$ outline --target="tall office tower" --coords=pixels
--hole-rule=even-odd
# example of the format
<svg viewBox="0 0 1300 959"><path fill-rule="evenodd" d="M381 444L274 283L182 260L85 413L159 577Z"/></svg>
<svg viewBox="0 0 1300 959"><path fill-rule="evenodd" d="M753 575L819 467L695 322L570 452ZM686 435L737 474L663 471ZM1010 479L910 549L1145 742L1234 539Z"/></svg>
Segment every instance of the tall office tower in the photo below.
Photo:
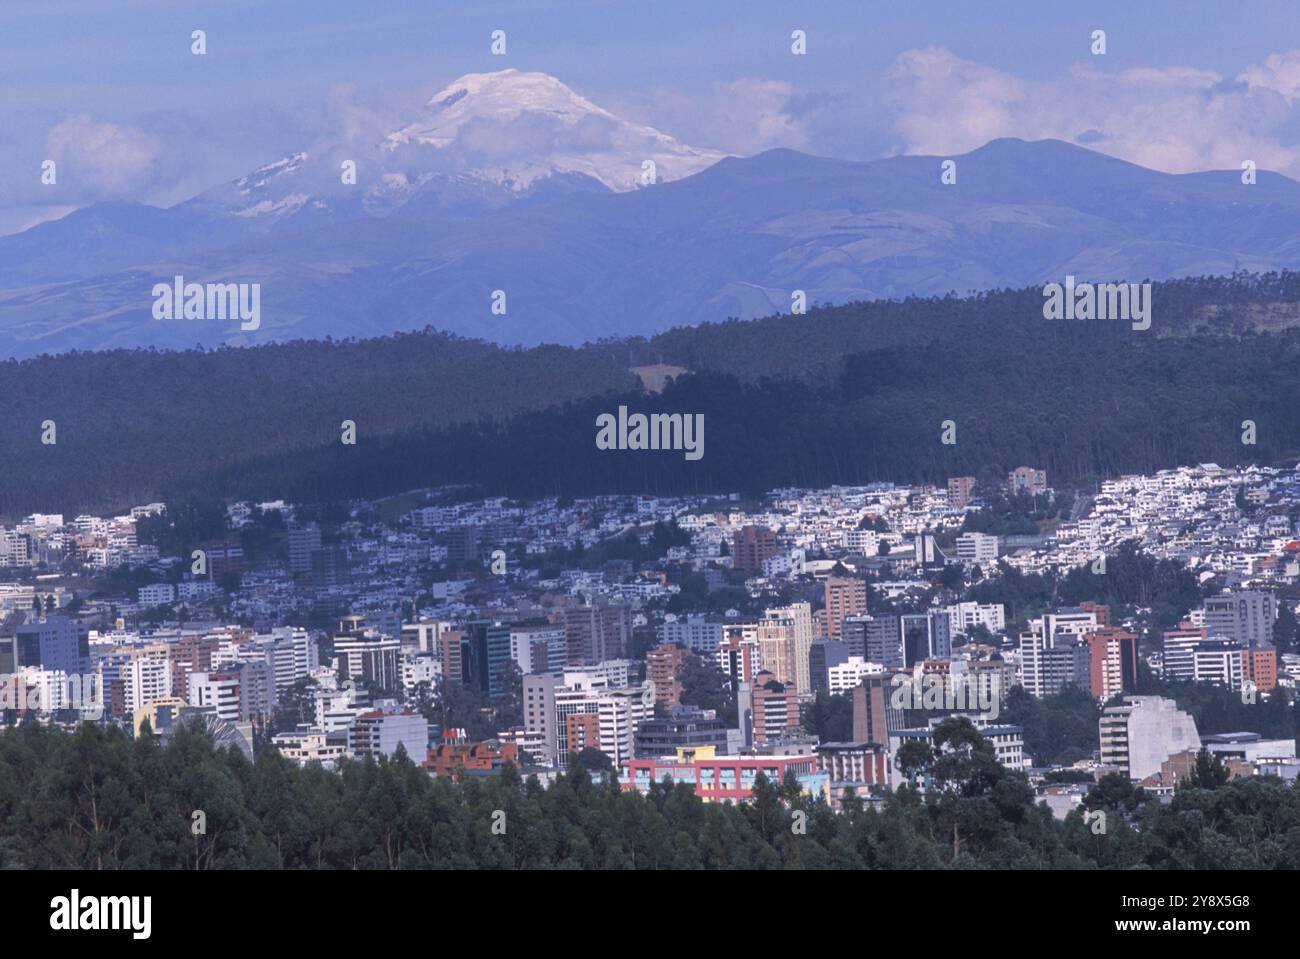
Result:
<svg viewBox="0 0 1300 959"><path fill-rule="evenodd" d="M902 668L905 664L905 651L902 618L896 615L887 614L866 619L864 626L864 657L868 662L877 663L889 668Z"/></svg>
<svg viewBox="0 0 1300 959"><path fill-rule="evenodd" d="M448 623L442 621L421 619L417 622L403 623L400 628L401 644L404 652L436 653L438 648L438 641L442 631L450 627Z"/></svg>
<svg viewBox="0 0 1300 959"><path fill-rule="evenodd" d="M786 607L770 608L765 611L765 618L769 620L782 620L789 621L793 633L794 682L800 697L809 698L813 691L809 661L809 655L815 637L811 604L806 602L799 602Z"/></svg>
<svg viewBox="0 0 1300 959"><path fill-rule="evenodd" d="M755 525L748 525L733 533L732 560L733 569L749 574L756 574L762 571L763 561L776 554L777 549L775 532L767 527Z"/></svg>
<svg viewBox="0 0 1300 959"><path fill-rule="evenodd" d="M848 644L843 641L816 640L812 645L809 653L811 686L814 697L817 692L829 692L829 669L847 663L849 657Z"/></svg>
<svg viewBox="0 0 1300 959"><path fill-rule="evenodd" d="M1205 623L1209 637L1229 639L1248 647L1268 647L1273 645L1273 631L1277 610L1276 600L1272 593L1264 590L1245 590L1223 593L1207 598L1204 602Z"/></svg>
<svg viewBox="0 0 1300 959"><path fill-rule="evenodd" d="M312 553L321 548L321 535L319 527L313 523L291 524L288 530L288 546L290 571L295 574L310 573L312 566Z"/></svg>
<svg viewBox="0 0 1300 959"><path fill-rule="evenodd" d="M323 589L347 584L351 582L351 568L348 550L343 545L333 544L312 551L310 559L311 581L313 587Z"/></svg>
<svg viewBox="0 0 1300 959"><path fill-rule="evenodd" d="M438 640L438 656L442 670L444 681L464 684L467 680L465 669L469 657L466 648L467 642L464 630L447 628L441 631Z"/></svg>
<svg viewBox="0 0 1300 959"><path fill-rule="evenodd" d="M1090 652L1090 686L1093 697L1104 701L1135 688L1137 671L1137 635L1116 627L1103 627L1085 636Z"/></svg>
<svg viewBox="0 0 1300 959"><path fill-rule="evenodd" d="M759 650L760 668L764 671L772 673L780 683L788 686L797 693L794 632L793 620L765 620L759 623L755 631L755 635Z"/></svg>
<svg viewBox="0 0 1300 959"><path fill-rule="evenodd" d="M947 659L951 651L950 621L947 612L941 610L928 613L905 614L898 617L898 627L902 637L904 653L904 664L909 667L918 662L929 660Z"/></svg>
<svg viewBox="0 0 1300 959"><path fill-rule="evenodd" d="M852 691L852 717L853 741L876 743L888 747L890 732L904 728L903 712L891 704L893 686L890 675L864 676L862 683Z"/></svg>
<svg viewBox="0 0 1300 959"><path fill-rule="evenodd" d="M384 635L373 629L360 629L359 617L344 617L334 638L333 647L340 681L351 679L384 690L396 690L401 688L401 672L400 637Z"/></svg>
<svg viewBox="0 0 1300 959"><path fill-rule="evenodd" d="M448 561L455 564L476 563L481 556L478 528L472 525L461 525L448 530Z"/></svg>
<svg viewBox="0 0 1300 959"><path fill-rule="evenodd" d="M654 687L655 701L668 707L679 707L682 688L680 677L680 671L688 652L681 647L673 644L663 644L650 650L646 655L647 674Z"/></svg>
<svg viewBox="0 0 1300 959"><path fill-rule="evenodd" d="M831 576L827 579L825 585L825 599L827 638L833 640L840 640L843 620L848 616L865 614L867 610L867 589L865 581L856 578Z"/></svg>
<svg viewBox="0 0 1300 959"><path fill-rule="evenodd" d="M468 668L465 672L465 681L492 696L498 696L505 692L508 666L512 661L512 626L488 620L476 620L463 624L462 630L465 642L464 648L469 652Z"/></svg>
<svg viewBox="0 0 1300 959"><path fill-rule="evenodd" d="M1197 627L1185 622L1174 628L1164 631L1162 635L1163 677L1166 681L1189 682L1193 680L1195 672L1194 662L1196 649L1208 640L1208 633L1205 627Z"/></svg>
<svg viewBox="0 0 1300 959"><path fill-rule="evenodd" d="M772 674L764 670L755 677L751 695L751 702L753 729L753 744L761 744L780 738L788 731L798 726L800 718L797 693L793 686L782 683Z"/></svg>
<svg viewBox="0 0 1300 959"><path fill-rule="evenodd" d="M50 671L62 671L70 675L86 673L90 668L89 633L80 623L62 616L55 616L42 621L16 626L14 647L16 658L16 667L37 666Z"/></svg>
<svg viewBox="0 0 1300 959"><path fill-rule="evenodd" d="M562 609L563 623L566 632L567 660L570 666L591 665L607 660L623 658L631 647L632 626L630 609L626 604L596 596L589 605L573 604Z"/></svg>
<svg viewBox="0 0 1300 959"><path fill-rule="evenodd" d="M745 627L733 626L727 628L723 642L716 654L719 665L730 681L731 688L736 691L741 684L751 683L755 675L761 670L758 644L755 638L747 636Z"/></svg>
<svg viewBox="0 0 1300 959"><path fill-rule="evenodd" d="M1020 664L1021 684L1032 697L1039 698L1055 694L1068 685L1091 689L1090 647L1075 634L1059 634L1057 646L1048 645L1045 637L1036 631L1020 635Z"/></svg>

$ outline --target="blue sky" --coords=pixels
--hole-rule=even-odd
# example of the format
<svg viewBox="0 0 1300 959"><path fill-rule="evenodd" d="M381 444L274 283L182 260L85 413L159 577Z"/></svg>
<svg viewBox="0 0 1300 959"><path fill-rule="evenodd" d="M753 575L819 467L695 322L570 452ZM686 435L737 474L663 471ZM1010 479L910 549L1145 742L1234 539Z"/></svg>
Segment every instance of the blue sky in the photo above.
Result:
<svg viewBox="0 0 1300 959"><path fill-rule="evenodd" d="M1250 4L1167 2L1077 4L756 0L501 0L218 0L3 0L0 17L0 168L15 172L0 179L0 232L8 232L98 200L139 200L167 205L326 137L365 136L407 122L434 93L461 74L512 67L551 73L606 109L655 126L689 144L745 154L779 145L853 159L907 152L962 153L995 136L1061 137L1169 172L1238 166L1242 158L1300 177L1300 3L1253 0ZM83 175L53 191L38 184L40 161L52 157L76 160ZM488 37L494 28L507 31L509 55L491 57ZM790 31L807 31L808 55L790 54ZM190 32L207 31L208 55L190 54ZM1107 31L1107 55L1090 54L1092 30Z"/></svg>

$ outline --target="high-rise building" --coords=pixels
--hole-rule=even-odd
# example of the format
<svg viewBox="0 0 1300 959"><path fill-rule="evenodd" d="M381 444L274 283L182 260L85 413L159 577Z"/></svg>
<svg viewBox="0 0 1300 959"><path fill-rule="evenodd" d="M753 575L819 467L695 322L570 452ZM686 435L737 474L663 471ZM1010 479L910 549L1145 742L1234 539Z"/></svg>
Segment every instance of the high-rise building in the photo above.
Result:
<svg viewBox="0 0 1300 959"><path fill-rule="evenodd" d="M450 628L450 624L436 620L421 620L402 624L400 630L403 651L437 652L439 636L444 628Z"/></svg>
<svg viewBox="0 0 1300 959"><path fill-rule="evenodd" d="M757 625L755 632L759 652L760 670L772 673L779 682L790 687L797 693L795 651L792 620L764 620Z"/></svg>
<svg viewBox="0 0 1300 959"><path fill-rule="evenodd" d="M817 640L810 647L810 677L813 695L819 692L829 693L830 689L829 682L829 670L848 661L849 657L848 645L843 641Z"/></svg>
<svg viewBox="0 0 1300 959"><path fill-rule="evenodd" d="M898 629L902 638L905 665L909 667L924 660L947 660L951 652L950 618L942 610L927 613L904 614L898 617Z"/></svg>
<svg viewBox="0 0 1300 959"><path fill-rule="evenodd" d="M438 656L444 681L463 684L467 683L466 666L469 659L466 637L464 631L456 629L446 629L441 632L438 638Z"/></svg>
<svg viewBox="0 0 1300 959"><path fill-rule="evenodd" d="M728 628L722 645L717 652L718 663L729 679L733 691L738 689L740 684L753 682L753 678L761 668L757 639L752 635L747 636L745 627L734 626Z"/></svg>
<svg viewBox="0 0 1300 959"><path fill-rule="evenodd" d="M151 703L170 697L172 692L170 665L165 656L156 651L129 656L129 660L122 665L120 673L122 688L122 714L135 712Z"/></svg>
<svg viewBox="0 0 1300 959"><path fill-rule="evenodd" d="M865 676L862 681L852 692L853 740L888 746L890 734L904 727L903 711L892 704L893 685L891 676L886 674Z"/></svg>
<svg viewBox="0 0 1300 959"><path fill-rule="evenodd" d="M1241 688L1245 677L1246 661L1246 648L1230 640L1209 640L1197 647L1193 655L1194 667L1193 681L1225 686L1230 689L1237 690Z"/></svg>
<svg viewBox="0 0 1300 959"><path fill-rule="evenodd" d="M833 694L851 693L859 685L866 676L877 675L882 672L879 664L869 663L859 657L849 657L844 663L829 667L827 674L828 691Z"/></svg>
<svg viewBox="0 0 1300 959"><path fill-rule="evenodd" d="M1032 697L1041 698L1056 694L1069 684L1091 690L1091 649L1079 634L1060 633L1057 645L1049 645L1047 639L1042 633L1035 631L1020 635L1020 672L1021 684Z"/></svg>
<svg viewBox="0 0 1300 959"><path fill-rule="evenodd" d="M631 647L632 626L630 606L598 596L589 605L578 604L567 606L562 610L563 624L566 632L567 662L568 666L580 666L624 657Z"/></svg>
<svg viewBox="0 0 1300 959"><path fill-rule="evenodd" d="M522 674L561 671L565 668L567 656L567 640L563 626L542 622L514 624L510 628L511 654Z"/></svg>
<svg viewBox="0 0 1300 959"><path fill-rule="evenodd" d="M976 626L982 626L995 634L1005 628L1005 612L1002 604L979 604L975 602L962 602L947 607L942 611L948 616L950 635L959 633L966 634Z"/></svg>
<svg viewBox="0 0 1300 959"><path fill-rule="evenodd" d="M566 769L569 754L580 752L582 748L599 748L617 766L633 757L636 731L640 723L654 715L654 702L646 700L640 686L613 686L604 677L588 671L569 671L559 675L530 675L523 678L523 689L525 729L544 745L544 756L537 758Z"/></svg>
<svg viewBox="0 0 1300 959"><path fill-rule="evenodd" d="M290 571L295 574L310 573L312 566L312 553L321 547L321 535L319 527L313 523L290 525L287 533Z"/></svg>
<svg viewBox="0 0 1300 959"><path fill-rule="evenodd" d="M51 671L61 671L70 676L87 673L90 668L89 631L79 623L64 616L53 616L45 620L20 625L16 627L14 647L16 668L35 666Z"/></svg>
<svg viewBox="0 0 1300 959"><path fill-rule="evenodd" d="M827 638L833 640L840 640L843 620L848 616L865 614L867 610L867 587L865 581L856 578L831 576L827 578L825 585L825 602Z"/></svg>
<svg viewBox="0 0 1300 959"><path fill-rule="evenodd" d="M948 499L949 505L955 508L963 508L969 505L976 482L976 478L971 476L949 477L947 483Z"/></svg>
<svg viewBox="0 0 1300 959"><path fill-rule="evenodd" d="M1137 673L1137 635L1115 627L1102 627L1086 635L1090 657L1090 687L1093 697L1104 701L1135 688Z"/></svg>
<svg viewBox="0 0 1300 959"><path fill-rule="evenodd" d="M679 646L672 644L663 644L650 650L646 655L647 674L654 687L655 702L668 707L679 707L682 688L680 674L687 652Z"/></svg>
<svg viewBox="0 0 1300 959"><path fill-rule="evenodd" d="M888 668L902 668L906 661L905 637L903 630L904 619L894 613L863 618L863 656L867 661L880 664Z"/></svg>
<svg viewBox="0 0 1300 959"><path fill-rule="evenodd" d="M720 619L708 617L702 614L689 614L664 623L661 630L661 641L665 643L673 643L698 654L714 654L721 645L723 638L724 622Z"/></svg>
<svg viewBox="0 0 1300 959"><path fill-rule="evenodd" d="M1193 680L1195 672L1195 650L1209 639L1206 628L1193 626L1185 622L1162 633L1162 647L1163 677L1166 681L1179 682L1189 682Z"/></svg>
<svg viewBox="0 0 1300 959"><path fill-rule="evenodd" d="M1254 684L1255 689L1260 692L1269 692L1278 686L1277 651L1275 647L1256 647L1246 649L1243 653L1247 679Z"/></svg>
<svg viewBox="0 0 1300 959"><path fill-rule="evenodd" d="M499 696L506 691L507 670L512 660L512 626L488 620L477 620L462 624L463 648L469 652L468 660L462 662L463 680L491 696Z"/></svg>
<svg viewBox="0 0 1300 959"><path fill-rule="evenodd" d="M765 618L770 621L783 621L788 623L793 640L794 673L793 681L801 698L812 698L812 683L809 662L809 656L815 636L811 604L806 602L800 602L784 607L766 609Z"/></svg>
<svg viewBox="0 0 1300 959"><path fill-rule="evenodd" d="M1103 764L1124 769L1132 781L1139 781L1160 771L1162 764L1172 755L1189 749L1200 750L1201 741L1192 717L1178 708L1175 701L1156 696L1126 696L1122 705L1107 707L1099 721L1100 753Z"/></svg>
<svg viewBox="0 0 1300 959"><path fill-rule="evenodd" d="M339 678L341 682L351 679L381 690L396 691L402 686L400 637L384 635L372 629L357 630L349 627L349 622L345 619L341 626L341 631L335 635L333 643Z"/></svg>
<svg viewBox="0 0 1300 959"><path fill-rule="evenodd" d="M761 573L764 561L777 553L775 532L767 527L755 525L746 525L734 533L732 547L732 565L735 570L749 574Z"/></svg>
<svg viewBox="0 0 1300 959"><path fill-rule="evenodd" d="M782 684L773 673L765 671L755 676L751 695L752 723L752 744L759 745L781 739L789 732L798 727L800 719L797 693L793 685Z"/></svg>
<svg viewBox="0 0 1300 959"><path fill-rule="evenodd" d="M1273 630L1277 612L1276 599L1272 593L1264 590L1244 590L1223 593L1207 598L1204 602L1205 625L1210 639L1228 639L1249 647L1268 647L1273 645Z"/></svg>
<svg viewBox="0 0 1300 959"><path fill-rule="evenodd" d="M447 546L449 562L455 564L465 564L477 562L480 557L479 529L472 525L462 525L449 529Z"/></svg>

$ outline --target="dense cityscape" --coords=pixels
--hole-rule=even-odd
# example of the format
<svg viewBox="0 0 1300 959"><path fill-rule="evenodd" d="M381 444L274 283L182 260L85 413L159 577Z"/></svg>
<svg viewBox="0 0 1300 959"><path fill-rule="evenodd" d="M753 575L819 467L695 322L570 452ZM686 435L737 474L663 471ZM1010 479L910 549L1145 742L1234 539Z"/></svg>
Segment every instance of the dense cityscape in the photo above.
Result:
<svg viewBox="0 0 1300 959"><path fill-rule="evenodd" d="M589 774L644 793L659 782L686 784L703 802L749 802L761 775L839 811L848 803L877 802L902 785L934 789L932 767L911 760L945 722L964 719L1059 818L1082 811L1097 784L1115 776L1167 802L1208 757L1230 777L1274 775L1293 782L1300 769L1289 703L1300 674L1295 611L1300 565L1300 471L1203 464L1107 481L1094 490L1054 491L1041 470L949 478L946 488L890 485L774 490L757 503L732 495L672 498L618 496L524 502L474 497L471 489L421 490L374 502L306 506L281 502L139 506L118 517L32 515L1 533L0 654L9 724L102 724L166 742L179 727L196 721L250 759L269 749L298 764L399 759L450 780L499 775L507 765L547 786L577 763ZM1074 693L1093 720L1070 741L1050 741L1024 719L1060 707ZM1212 690L1242 706L1240 729L1223 725L1178 700L1184 689Z"/></svg>
<svg viewBox="0 0 1300 959"><path fill-rule="evenodd" d="M6 0L0 17L0 396L0 870L16 936L193 943L211 925L229 942L365 948L479 907L535 940L538 914L584 918L616 872L635 900L747 915L777 889L838 917L899 877L926 887L903 907L864 912L918 937L936 914L1003 942L1285 931L1284 870L1300 870L1300 54L1294 2L1257 0L1247 17L1211 0L1050 4L675 3L361 4L330 0L99 4L81 0Z"/></svg>

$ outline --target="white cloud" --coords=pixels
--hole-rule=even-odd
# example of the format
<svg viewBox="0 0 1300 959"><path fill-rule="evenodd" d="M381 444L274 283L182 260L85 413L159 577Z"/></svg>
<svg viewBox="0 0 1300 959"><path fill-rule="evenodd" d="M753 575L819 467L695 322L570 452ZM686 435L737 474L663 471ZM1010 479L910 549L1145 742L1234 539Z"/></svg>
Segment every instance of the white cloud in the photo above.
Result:
<svg viewBox="0 0 1300 959"><path fill-rule="evenodd" d="M1248 84L1252 88L1271 90L1283 96L1289 105L1300 99L1300 50L1293 50L1288 52L1272 54L1266 58L1263 64L1249 66L1237 77L1238 81Z"/></svg>
<svg viewBox="0 0 1300 959"><path fill-rule="evenodd" d="M693 147L713 149L736 155L750 155L778 147L805 150L811 149L809 132L803 120L793 115L789 108L795 92L791 84L784 81L755 78L743 78L728 82L715 82L701 92L658 87L644 95L608 94L597 99L615 114L646 123Z"/></svg>
<svg viewBox="0 0 1300 959"><path fill-rule="evenodd" d="M900 54L889 77L894 86L887 99L896 112L895 125L907 153L948 154L967 152L996 137L1011 136L1027 139L1059 138L1155 169L1177 173L1213 169L1237 169L1243 159L1253 159L1262 167L1300 176L1300 145L1289 105L1300 83L1300 54L1275 55L1243 72L1235 83L1216 73L1187 67L1148 68L1108 71L1088 62L1073 65L1062 78L1043 81L1024 80L988 66L961 59L945 49L934 47Z"/></svg>
<svg viewBox="0 0 1300 959"><path fill-rule="evenodd" d="M87 115L74 115L64 119L50 129L46 138L47 157L56 161L59 169L59 182L67 186L71 194L83 199L113 197L131 195L152 185L158 174L158 165L161 151L159 143L151 136L139 130L99 121Z"/></svg>

